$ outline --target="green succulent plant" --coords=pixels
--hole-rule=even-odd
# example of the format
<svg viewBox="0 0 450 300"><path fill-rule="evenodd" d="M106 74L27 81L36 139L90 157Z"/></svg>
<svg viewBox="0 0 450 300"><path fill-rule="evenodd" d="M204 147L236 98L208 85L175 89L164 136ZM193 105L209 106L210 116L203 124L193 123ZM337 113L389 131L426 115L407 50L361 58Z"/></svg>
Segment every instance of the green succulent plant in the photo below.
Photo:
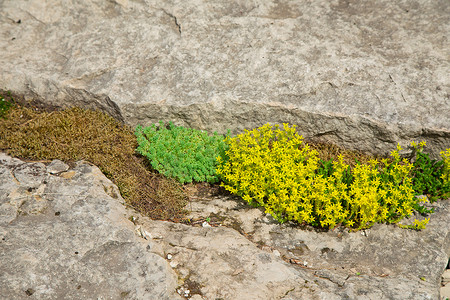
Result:
<svg viewBox="0 0 450 300"><path fill-rule="evenodd" d="M450 151L448 148L446 152L441 152L442 160L431 159L428 153L423 152L426 143L423 141L418 144L414 142L411 143L415 151L415 161L413 165L412 175L413 179L413 186L417 195L421 195L425 194L430 196L432 202L439 198L446 198L450 196L450 183L448 179L449 175L450 155L446 156Z"/></svg>
<svg viewBox="0 0 450 300"><path fill-rule="evenodd" d="M211 135L203 131L174 125L171 121L167 126L160 120L159 126L153 125L144 128L139 125L136 128L135 132L139 146L136 151L148 158L153 168L165 176L177 179L180 183L201 182L215 183L219 180L215 171L217 163L215 157L219 155L224 155L226 147L224 140L224 136L215 133Z"/></svg>

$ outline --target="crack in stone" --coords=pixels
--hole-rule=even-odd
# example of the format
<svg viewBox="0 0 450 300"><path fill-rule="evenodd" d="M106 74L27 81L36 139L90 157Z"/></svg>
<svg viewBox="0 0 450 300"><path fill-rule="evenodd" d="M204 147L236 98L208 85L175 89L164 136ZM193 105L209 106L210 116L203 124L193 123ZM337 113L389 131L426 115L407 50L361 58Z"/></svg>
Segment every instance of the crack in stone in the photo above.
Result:
<svg viewBox="0 0 450 300"><path fill-rule="evenodd" d="M199 249L194 247L190 247L181 245L177 245L173 243L169 243L171 242L167 243L170 244L168 245L174 248L182 248L194 251L199 251Z"/></svg>
<svg viewBox="0 0 450 300"><path fill-rule="evenodd" d="M395 86L398 86L397 83L396 83L390 73L389 76L390 80L394 83ZM402 91L400 91L401 96L404 102L407 102L404 96Z"/></svg>
<svg viewBox="0 0 450 300"><path fill-rule="evenodd" d="M44 25L48 25L46 23L39 19L29 12L25 10L21 10L23 11L27 14L32 18L38 22Z"/></svg>
<svg viewBox="0 0 450 300"><path fill-rule="evenodd" d="M14 172L17 167L14 168L9 170L13 178L13 179L17 185L18 183L19 187L21 184L20 182L16 177L14 173Z"/></svg>
<svg viewBox="0 0 450 300"><path fill-rule="evenodd" d="M287 297L289 293L293 292L295 289L295 287L292 288L286 291L283 297Z"/></svg>
<svg viewBox="0 0 450 300"><path fill-rule="evenodd" d="M173 19L174 22L176 27L177 27L180 37L182 33L181 25L178 21L177 17L171 13L168 12L164 9L161 10L168 16Z"/></svg>
<svg viewBox="0 0 450 300"><path fill-rule="evenodd" d="M336 280L332 278L331 277L331 276L327 274L322 274L324 273L320 272L321 270L314 272L314 276L319 278L328 280L333 283L339 286L339 287L343 287L350 276L348 276L342 281Z"/></svg>

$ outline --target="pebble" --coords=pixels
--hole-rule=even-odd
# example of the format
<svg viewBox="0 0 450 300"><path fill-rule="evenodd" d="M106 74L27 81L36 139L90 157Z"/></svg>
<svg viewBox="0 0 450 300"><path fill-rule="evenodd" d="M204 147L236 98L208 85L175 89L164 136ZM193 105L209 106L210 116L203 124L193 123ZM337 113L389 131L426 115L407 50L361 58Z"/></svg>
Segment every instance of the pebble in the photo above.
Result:
<svg viewBox="0 0 450 300"><path fill-rule="evenodd" d="M178 263L174 261L171 261L169 265L173 268L176 268L178 265Z"/></svg>
<svg viewBox="0 0 450 300"><path fill-rule="evenodd" d="M212 227L209 223L205 221L205 222L202 223L202 227Z"/></svg>

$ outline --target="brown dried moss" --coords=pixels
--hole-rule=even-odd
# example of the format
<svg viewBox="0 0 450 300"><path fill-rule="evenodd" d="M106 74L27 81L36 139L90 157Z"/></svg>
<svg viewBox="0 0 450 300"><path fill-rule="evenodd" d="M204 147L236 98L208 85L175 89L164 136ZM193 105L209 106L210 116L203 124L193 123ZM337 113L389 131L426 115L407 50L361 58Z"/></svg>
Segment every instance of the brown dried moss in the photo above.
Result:
<svg viewBox="0 0 450 300"><path fill-rule="evenodd" d="M369 160L378 158L379 159L382 157L376 157L372 155L367 154L357 150L352 150L343 148L332 144L320 142L307 141L310 148L316 150L318 153L319 158L325 161L328 161L332 159L336 160L339 155L343 155L344 161L346 164L353 168L358 162L362 164L366 164Z"/></svg>
<svg viewBox="0 0 450 300"><path fill-rule="evenodd" d="M27 159L46 160L59 159L69 163L79 160L86 160L98 166L105 175L117 185L123 197L128 204L144 214L154 219L168 219L181 217L184 213L183 208L187 202L181 186L174 181L166 178L150 170L145 158L139 156L134 152L138 145L131 129L102 112L73 108L60 111L44 111L35 107L28 107L16 105L13 109L8 110L0 121L0 150L4 151L13 156Z"/></svg>

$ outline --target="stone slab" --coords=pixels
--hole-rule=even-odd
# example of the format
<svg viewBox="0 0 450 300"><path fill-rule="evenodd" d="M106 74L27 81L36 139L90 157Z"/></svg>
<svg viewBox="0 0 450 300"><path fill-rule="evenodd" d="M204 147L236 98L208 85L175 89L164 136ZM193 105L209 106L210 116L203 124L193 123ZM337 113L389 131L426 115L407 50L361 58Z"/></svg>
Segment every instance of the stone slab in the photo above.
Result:
<svg viewBox="0 0 450 300"><path fill-rule="evenodd" d="M177 279L176 275L164 258L149 251L153 246L152 241L142 239L135 234L133 225L126 217L126 213L118 189L95 167L83 162L77 163L71 178L52 174L55 167L59 170L69 168L60 161L54 161L47 167L42 163L26 163L0 153L0 299L181 299L176 293Z"/></svg>
<svg viewBox="0 0 450 300"><path fill-rule="evenodd" d="M148 125L159 120L172 121L180 125L224 133L228 127L235 133L265 124L287 122L299 125L300 132L306 137L374 153L385 154L394 148L399 141L404 147L412 140L426 140L433 155L450 146L450 63L448 54L450 29L450 2L445 0L429 1L395 1L381 0L365 2L342 0L295 1L279 0L232 1L132 0L86 0L80 1L58 0L5 0L0 2L0 87L56 107L79 106L101 109L133 126L137 124Z"/></svg>
<svg viewBox="0 0 450 300"><path fill-rule="evenodd" d="M0 153L0 270L0 294L7 299L134 299L276 299L290 300L305 299L437 299L446 293L446 287L439 289L448 276L444 273L450 254L450 201L444 200L434 203L435 210L426 229L419 232L399 228L392 225L377 224L369 230L357 232L338 230L322 232L289 224L278 224L261 210L250 207L237 197L207 195L192 197L188 207L192 223L188 224L151 220L124 206L117 188L96 167L84 162L77 162L72 169L61 161L45 162L25 162Z"/></svg>
<svg viewBox="0 0 450 300"><path fill-rule="evenodd" d="M308 282L308 275L313 275L315 286L309 286L306 290L317 290L316 299L439 299L439 293L443 296L447 291L445 287L441 289L442 280L446 280L448 273L444 272L450 258L450 200L441 200L432 204L435 209L425 230L417 231L399 228L395 225L375 224L371 229L355 232L349 232L340 228L328 231L322 231L308 227L303 228L289 223L280 225L269 215L265 214L263 209L250 207L237 197L205 195L199 197L192 197L188 207L191 212L188 217L194 220L209 218L213 229L224 227L232 228L263 250L290 264L292 268L307 273L302 278ZM302 299L306 287L299 284L285 299ZM401 220L403 224L411 223L414 218L423 218L419 216L413 216L409 219ZM227 240L223 239L214 243L215 245L226 244ZM196 269L203 275L202 266L196 265ZM170 244L178 245L177 242L170 241ZM202 228L206 231L212 229Z"/></svg>

